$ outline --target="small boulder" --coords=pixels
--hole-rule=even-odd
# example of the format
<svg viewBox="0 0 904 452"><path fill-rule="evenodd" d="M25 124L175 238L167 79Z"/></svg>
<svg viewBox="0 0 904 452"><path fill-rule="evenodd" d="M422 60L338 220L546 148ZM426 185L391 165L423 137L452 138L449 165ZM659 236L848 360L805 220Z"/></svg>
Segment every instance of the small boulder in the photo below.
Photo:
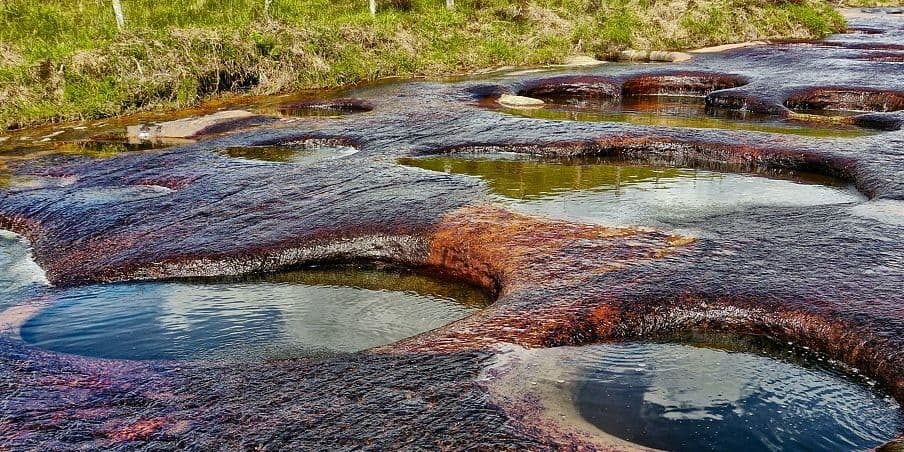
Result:
<svg viewBox="0 0 904 452"><path fill-rule="evenodd" d="M539 99L523 96L504 94L498 98L498 103L504 106L523 108L534 108L543 106L545 102Z"/></svg>

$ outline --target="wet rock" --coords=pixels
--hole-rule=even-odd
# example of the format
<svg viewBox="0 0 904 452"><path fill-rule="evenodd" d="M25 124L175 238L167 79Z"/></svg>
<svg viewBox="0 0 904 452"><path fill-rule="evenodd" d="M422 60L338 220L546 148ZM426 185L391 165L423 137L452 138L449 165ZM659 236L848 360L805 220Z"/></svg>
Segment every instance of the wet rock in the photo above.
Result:
<svg viewBox="0 0 904 452"><path fill-rule="evenodd" d="M883 30L878 28L861 26L859 27L856 26L852 27L848 27L844 33L851 34L879 34L883 33Z"/></svg>
<svg viewBox="0 0 904 452"><path fill-rule="evenodd" d="M831 87L808 88L792 93L783 103L792 110L836 110L886 112L898 111L904 109L904 92L900 91L869 88L835 86Z"/></svg>
<svg viewBox="0 0 904 452"><path fill-rule="evenodd" d="M876 449L877 452L904 452L904 438L902 438L892 441Z"/></svg>
<svg viewBox="0 0 904 452"><path fill-rule="evenodd" d="M355 98L339 98L340 99L306 101L280 104L277 108L281 113L293 115L305 115L305 113L315 113L320 112L341 114L346 113L360 113L372 111L375 106L367 100Z"/></svg>
<svg viewBox="0 0 904 452"><path fill-rule="evenodd" d="M746 78L738 75L690 71L676 71L645 75L641 75L629 78L623 83L622 88L623 95L688 95L705 96L714 91L742 86L750 83Z"/></svg>
<svg viewBox="0 0 904 452"><path fill-rule="evenodd" d="M621 89L620 84L617 80L611 77L599 76L561 76L532 80L524 83L523 87L518 91L519 95L541 98L579 98L583 97L592 98L616 98L620 96Z"/></svg>
<svg viewBox="0 0 904 452"><path fill-rule="evenodd" d="M904 125L904 115L899 114L897 115L871 113L869 114L859 115L853 118L852 123L861 127L879 130L888 131L900 130Z"/></svg>
<svg viewBox="0 0 904 452"><path fill-rule="evenodd" d="M498 99L499 104L510 107L518 107L522 108L527 107L540 107L546 103L542 100L535 98L517 95L503 94Z"/></svg>
<svg viewBox="0 0 904 452"><path fill-rule="evenodd" d="M904 63L904 52L883 52L879 53L875 52L870 52L869 54L861 56L858 59L869 61L892 63Z"/></svg>
<svg viewBox="0 0 904 452"><path fill-rule="evenodd" d="M499 298L489 309L442 329L381 350L325 360L287 360L236 366L206 363L142 363L79 359L23 346L20 341L0 337L0 444L11 449L188 448L507 448L535 449L576 448L572 437L558 444L490 402L477 377L491 362L475 350L505 342L541 347L624 339L654 332L696 328L761 333L799 343L863 370L904 401L904 318L901 225L898 203L860 208L850 205L757 208L674 222L669 230L625 229L531 217L488 205L497 200L480 181L461 175L439 174L395 164L398 158L435 153L501 151L539 154L612 156L678 167L727 167L739 171L809 171L846 178L871 197L904 200L901 133L880 133L864 138L817 138L744 131L568 121L534 121L474 105L477 98L493 102L504 93L539 98L558 95L620 97L624 81L632 94L709 93L707 102L745 109L786 109L783 102L798 89L865 83L877 91L904 91L898 65L864 59L879 38L897 46L894 27L867 23L890 31L859 36L865 49L831 45L757 46L700 57L684 64L701 78L645 65L603 65L574 75L536 80L508 75L481 82L442 83L420 82L355 89L380 105L380 113L338 121L299 122L237 133L193 145L192 152L164 151L130 153L103 160L32 161L10 168L15 175L77 176L70 186L15 192L0 188L0 226L30 237L35 257L55 284L275 271L295 264L354 260L387 261L455 273L498 290ZM221 154L229 146L293 145L308 139L344 138L361 150L345 159L306 166L250 164ZM716 77L720 71L742 75L751 84L730 89ZM162 196L136 196L135 184L174 188Z"/></svg>
<svg viewBox="0 0 904 452"><path fill-rule="evenodd" d="M705 100L707 107L721 108L743 112L749 111L751 112L783 116L788 114L787 110L780 104L769 99L765 99L753 93L743 92L728 89L719 91L712 92L706 96Z"/></svg>

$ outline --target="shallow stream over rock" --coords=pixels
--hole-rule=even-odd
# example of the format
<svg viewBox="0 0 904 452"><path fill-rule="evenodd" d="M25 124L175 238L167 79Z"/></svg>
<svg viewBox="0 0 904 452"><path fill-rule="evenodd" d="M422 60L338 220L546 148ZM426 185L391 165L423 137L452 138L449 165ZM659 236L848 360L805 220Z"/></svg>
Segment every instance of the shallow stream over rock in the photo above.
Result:
<svg viewBox="0 0 904 452"><path fill-rule="evenodd" d="M455 449L526 450L720 446L740 437L748 444L797 444L786 433L823 448L867 448L902 439L900 401L904 401L904 125L901 67L904 15L848 10L849 26L879 32L835 35L816 43L775 43L700 54L676 63L602 65L486 74L465 79L396 81L293 96L223 101L188 111L66 124L0 133L0 227L26 237L1 236L0 266L0 287L0 449L221 449L250 450ZM772 414L748 406L758 434L747 437L730 428L714 439L691 436L699 418L666 436L649 432L626 442L601 432L645 422L674 426L678 421L655 411L687 402L723 406L721 397L681 385L713 380L738 382L721 394L730 405L781 398L801 411L778 430L770 430ZM352 278L279 281L278 271L358 262L427 270L441 279L475 284L495 300L483 309L471 309L453 284L434 291L381 276L376 286ZM591 384L580 391L564 391L571 410L552 417L537 404L550 393L524 377L518 397L495 390L494 376L517 375L512 349L553 356ZM682 330L766 336L858 372L862 379L770 355L647 341ZM640 404L633 421L616 425L592 414L616 397L603 397L613 380ZM516 95L547 99L541 115L499 111L498 100ZM406 326L374 341L360 339L357 331L403 318ZM567 109L590 105L592 120L562 120L556 98ZM125 134L128 125L139 132L186 136L145 142ZM338 353L313 353L299 344L314 337ZM655 373L618 366L641 359L659 363ZM349 332L353 343L337 344L333 332ZM729 363L711 374L703 359ZM258 359L230 359L222 344L233 351ZM188 117L189 131L165 123ZM577 410L572 394L592 402ZM795 393L775 382L796 381ZM142 331L119 342L121 331ZM600 112L612 100L616 113Z"/></svg>

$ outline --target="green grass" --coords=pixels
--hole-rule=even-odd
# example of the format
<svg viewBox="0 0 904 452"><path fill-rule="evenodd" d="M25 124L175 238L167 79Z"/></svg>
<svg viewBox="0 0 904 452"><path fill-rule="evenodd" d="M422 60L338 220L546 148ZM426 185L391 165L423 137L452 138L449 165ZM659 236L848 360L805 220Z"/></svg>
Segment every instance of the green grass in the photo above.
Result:
<svg viewBox="0 0 904 452"><path fill-rule="evenodd" d="M0 128L68 119L95 118L142 110L187 106L224 93L274 94L309 88L327 88L393 76L438 76L497 66L557 63L574 54L605 55L624 48L673 49L775 37L816 38L844 27L842 19L820 0L669 0L458 0L454 11L446 11L441 0L382 0L376 18L368 14L364 0L274 0L265 14L263 0L123 0L127 29L118 31L109 0L1 0L0 5Z"/></svg>

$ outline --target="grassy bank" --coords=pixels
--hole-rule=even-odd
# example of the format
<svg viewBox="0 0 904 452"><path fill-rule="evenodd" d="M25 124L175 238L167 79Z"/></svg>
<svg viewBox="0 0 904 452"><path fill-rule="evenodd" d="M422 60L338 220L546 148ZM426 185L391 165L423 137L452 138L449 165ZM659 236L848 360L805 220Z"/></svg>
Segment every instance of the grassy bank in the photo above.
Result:
<svg viewBox="0 0 904 452"><path fill-rule="evenodd" d="M379 0L380 12L372 18L364 0L193 0L162 2L158 0L123 0L126 28L118 31L110 0L3 0L0 4L0 129L65 119L96 118L138 110L179 107L226 92L268 94L308 88L331 87L391 76L435 76L496 66L555 63L575 54L603 55L621 49L675 49L767 38L817 38L843 27L843 19L822 0L457 0L454 11L446 11L441 0Z"/></svg>

